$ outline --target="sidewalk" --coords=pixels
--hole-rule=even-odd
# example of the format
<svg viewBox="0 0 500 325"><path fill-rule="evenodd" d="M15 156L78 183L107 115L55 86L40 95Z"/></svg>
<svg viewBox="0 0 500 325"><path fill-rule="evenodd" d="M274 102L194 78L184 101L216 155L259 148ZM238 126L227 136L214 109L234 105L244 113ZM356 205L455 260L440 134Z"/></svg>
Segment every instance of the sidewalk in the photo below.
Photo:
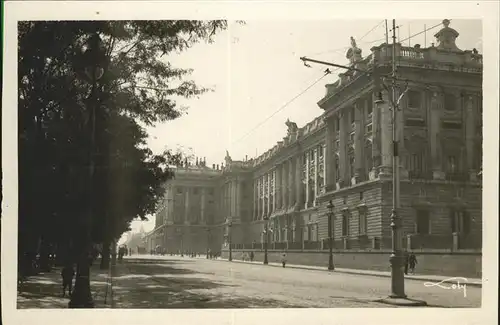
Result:
<svg viewBox="0 0 500 325"><path fill-rule="evenodd" d="M469 286L482 287L482 279L478 278L469 278L444 276L430 275L414 275L411 274L405 275L405 279L407 279L437 283L447 283L456 284L459 279L461 284L466 284ZM391 272L355 269L335 268L334 272L341 273L373 276L382 277L391 277ZM328 271L326 266L324 267L304 265L286 264L286 268L306 269L320 271ZM238 263L257 264L262 265L262 261L254 261L252 262L232 259L232 263ZM275 267L282 267L281 263L277 263L269 262L268 265ZM222 258L218 258L219 261L229 262L228 259Z"/></svg>
<svg viewBox="0 0 500 325"><path fill-rule="evenodd" d="M41 273L35 276L28 277L17 297L17 309L24 309L37 308L35 309L46 308L55 309L68 308L69 297L66 292L66 297L62 297L62 282L60 273L61 267L54 267L51 272ZM95 308L111 308L111 291L108 283L110 272L109 270L100 270L98 261L96 261L91 269L91 288L95 305Z"/></svg>

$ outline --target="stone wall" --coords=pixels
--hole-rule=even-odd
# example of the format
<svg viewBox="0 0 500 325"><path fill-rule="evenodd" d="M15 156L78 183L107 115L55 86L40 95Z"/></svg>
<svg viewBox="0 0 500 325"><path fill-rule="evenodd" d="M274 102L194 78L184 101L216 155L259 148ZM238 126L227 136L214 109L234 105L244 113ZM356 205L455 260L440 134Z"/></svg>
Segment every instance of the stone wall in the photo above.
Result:
<svg viewBox="0 0 500 325"><path fill-rule="evenodd" d="M480 278L482 273L482 255L478 252L455 252L455 253L435 251L424 251L420 252L416 251L417 262L416 273L420 274L450 276L458 276ZM339 251L334 253L334 263L337 268L342 268L381 271L390 271L389 255L390 251L350 252L345 252ZM307 265L314 266L324 266L326 270L328 263L328 251L287 251L287 260L289 264ZM282 250L268 250L268 262L280 262ZM243 252L250 252L250 250L232 250L232 256L234 260L240 260ZM263 261L265 253L261 250L254 251L256 261ZM222 251L222 257L228 258L228 251Z"/></svg>

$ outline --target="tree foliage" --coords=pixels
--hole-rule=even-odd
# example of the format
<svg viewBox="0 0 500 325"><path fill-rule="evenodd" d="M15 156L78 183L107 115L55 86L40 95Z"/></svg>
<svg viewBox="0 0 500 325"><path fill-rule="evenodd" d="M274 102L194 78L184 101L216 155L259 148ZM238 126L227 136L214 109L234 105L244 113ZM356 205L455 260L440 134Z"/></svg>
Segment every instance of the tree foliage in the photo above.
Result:
<svg viewBox="0 0 500 325"><path fill-rule="evenodd" d="M212 42L215 34L228 26L226 21L173 21L23 21L18 24L19 142L19 235L20 251L35 248L40 238L49 243L68 245L80 230L79 223L86 216L89 199L94 202L93 221L93 237L96 242L103 242L120 236L134 218L144 218L155 211L158 200L163 194L162 184L174 175L168 166L179 162L181 155L168 151L155 156L146 144L147 134L141 125L151 125L177 118L183 113L176 101L179 97L197 97L209 90L187 79L192 70L173 67L168 60L169 55L182 52L201 40ZM99 63L91 62L84 54L90 37L96 33L100 35L104 57ZM104 75L95 84L90 82L85 72L97 64L105 69ZM88 188L90 173L90 159L96 163L92 187ZM92 108L95 108L95 143L91 142Z"/></svg>

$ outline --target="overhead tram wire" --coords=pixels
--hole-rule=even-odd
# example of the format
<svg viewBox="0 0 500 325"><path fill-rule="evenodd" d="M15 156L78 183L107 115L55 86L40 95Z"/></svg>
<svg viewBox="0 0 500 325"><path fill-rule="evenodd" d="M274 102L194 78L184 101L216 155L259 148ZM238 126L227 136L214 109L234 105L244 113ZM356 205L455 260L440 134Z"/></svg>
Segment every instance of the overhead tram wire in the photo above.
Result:
<svg viewBox="0 0 500 325"><path fill-rule="evenodd" d="M328 75L332 73L333 72L328 69L324 70L324 75L319 78L310 85L303 90L298 94L288 101L277 110L275 111L265 119L259 123L244 135L232 143L233 144L237 143L245 138L252 133L257 129L264 124L273 117L280 112L297 99L322 80Z"/></svg>
<svg viewBox="0 0 500 325"><path fill-rule="evenodd" d="M383 23L384 23L385 20L382 20L382 21L378 23L362 36L358 41L359 43L364 44L370 44L375 42L377 41L367 42L362 42L363 39L371 33ZM339 48L331 50L321 52L313 53L309 56L319 55L329 53L339 53L344 51L350 48L350 46L346 46L346 47Z"/></svg>
<svg viewBox="0 0 500 325"><path fill-rule="evenodd" d="M426 32L436 28L443 25L441 24L443 23L439 23L429 28L425 28L423 31L413 34L406 38L400 41L400 43L401 43L408 40L409 39L422 34ZM452 20L453 19L448 20L451 22Z"/></svg>

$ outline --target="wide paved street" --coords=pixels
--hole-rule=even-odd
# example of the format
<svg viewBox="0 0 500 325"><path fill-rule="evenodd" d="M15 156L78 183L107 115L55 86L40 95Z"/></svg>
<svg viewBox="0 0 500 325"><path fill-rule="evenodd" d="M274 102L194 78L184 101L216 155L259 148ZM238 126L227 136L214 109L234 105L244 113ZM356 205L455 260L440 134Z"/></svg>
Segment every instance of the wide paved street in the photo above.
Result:
<svg viewBox="0 0 500 325"><path fill-rule="evenodd" d="M390 278L310 270L274 267L255 264L229 262L218 260L209 260L201 258L169 257L161 259L126 259L123 264L117 265L116 272L113 281L114 308L243 308L328 307L392 307L375 301L387 296L390 289ZM411 298L424 300L432 307L481 307L481 288L467 286L465 298L463 290L454 290L435 287L426 287L422 281L406 280L406 293Z"/></svg>

